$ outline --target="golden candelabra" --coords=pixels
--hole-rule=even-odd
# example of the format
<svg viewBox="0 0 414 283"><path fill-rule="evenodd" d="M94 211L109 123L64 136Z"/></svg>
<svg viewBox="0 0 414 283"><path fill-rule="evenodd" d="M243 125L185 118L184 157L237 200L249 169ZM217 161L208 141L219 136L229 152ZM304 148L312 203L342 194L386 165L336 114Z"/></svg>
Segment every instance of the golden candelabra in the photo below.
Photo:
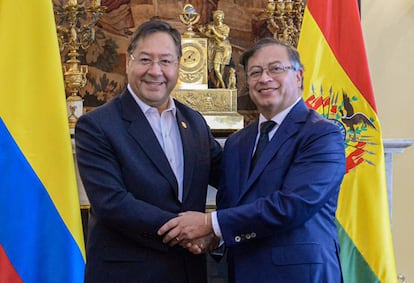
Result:
<svg viewBox="0 0 414 283"><path fill-rule="evenodd" d="M104 12L106 8L101 5L100 0L91 0L90 7L86 8L82 5L78 4L77 0L68 0L67 4L64 5L62 10L56 12L57 31L59 46L61 52L68 48L67 60L63 64L63 69L67 99L67 104L69 124L70 128L73 129L77 120L83 113L83 101L79 94L79 90L84 87L87 81L86 76L88 69L88 65L81 65L79 59L79 48L86 50L95 39L95 25Z"/></svg>
<svg viewBox="0 0 414 283"><path fill-rule="evenodd" d="M267 5L265 12L267 16L267 27L272 34L274 38L285 42L291 45L296 47L298 43L299 35L302 21L303 17L304 8L304 4L303 0L268 0Z"/></svg>

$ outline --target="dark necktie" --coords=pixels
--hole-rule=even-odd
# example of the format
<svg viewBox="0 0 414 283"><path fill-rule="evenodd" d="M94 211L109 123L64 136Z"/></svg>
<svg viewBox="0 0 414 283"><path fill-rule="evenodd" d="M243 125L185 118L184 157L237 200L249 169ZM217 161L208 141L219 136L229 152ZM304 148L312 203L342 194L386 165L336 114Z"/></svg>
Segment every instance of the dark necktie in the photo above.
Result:
<svg viewBox="0 0 414 283"><path fill-rule="evenodd" d="M271 121L267 121L260 124L260 134L259 138L254 155L253 156L251 164L251 170L249 171L252 171L254 167L268 143L269 143L269 138L268 134L273 128L276 124L276 122L269 120Z"/></svg>

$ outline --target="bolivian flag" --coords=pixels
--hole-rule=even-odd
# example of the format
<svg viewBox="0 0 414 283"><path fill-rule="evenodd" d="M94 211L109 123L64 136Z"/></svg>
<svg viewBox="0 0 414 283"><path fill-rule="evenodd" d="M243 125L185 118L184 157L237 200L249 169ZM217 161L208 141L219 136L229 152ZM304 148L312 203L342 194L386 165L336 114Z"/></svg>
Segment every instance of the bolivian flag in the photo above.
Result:
<svg viewBox="0 0 414 283"><path fill-rule="evenodd" d="M387 195L384 155L381 130L376 108L368 67L358 9L357 0L307 0L298 48L305 67L304 98L310 108L315 109L323 115L337 124L342 130L346 151L347 171L341 188L336 218L341 246L340 257L346 283L397 282L390 223L390 219Z"/></svg>
<svg viewBox="0 0 414 283"><path fill-rule="evenodd" d="M85 261L84 246L74 163L71 146L65 99L64 86L54 18L51 0L0 0L0 279L0 283L29 282L45 283L50 282L83 282L83 277Z"/></svg>

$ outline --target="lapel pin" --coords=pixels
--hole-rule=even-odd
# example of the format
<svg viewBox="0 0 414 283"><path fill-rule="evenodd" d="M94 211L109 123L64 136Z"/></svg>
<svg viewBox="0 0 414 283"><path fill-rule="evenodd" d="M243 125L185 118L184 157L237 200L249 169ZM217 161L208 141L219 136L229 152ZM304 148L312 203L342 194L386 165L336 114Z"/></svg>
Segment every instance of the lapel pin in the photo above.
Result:
<svg viewBox="0 0 414 283"><path fill-rule="evenodd" d="M187 124L186 123L182 121L181 124L183 128L187 129Z"/></svg>

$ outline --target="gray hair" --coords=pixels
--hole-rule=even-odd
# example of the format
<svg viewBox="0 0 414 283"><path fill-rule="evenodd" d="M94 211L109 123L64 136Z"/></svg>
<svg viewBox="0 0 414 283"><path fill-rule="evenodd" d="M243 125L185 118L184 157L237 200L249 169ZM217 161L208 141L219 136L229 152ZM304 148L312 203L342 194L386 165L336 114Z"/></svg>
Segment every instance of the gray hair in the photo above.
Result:
<svg viewBox="0 0 414 283"><path fill-rule="evenodd" d="M179 31L171 26L170 24L164 21L158 19L154 19L143 23L140 25L133 35L130 43L127 50L128 54L132 54L135 49L136 49L139 39L144 38L147 36L157 32L164 32L170 35L174 42L176 47L177 53L179 58L181 58L182 54L181 39L181 35Z"/></svg>

